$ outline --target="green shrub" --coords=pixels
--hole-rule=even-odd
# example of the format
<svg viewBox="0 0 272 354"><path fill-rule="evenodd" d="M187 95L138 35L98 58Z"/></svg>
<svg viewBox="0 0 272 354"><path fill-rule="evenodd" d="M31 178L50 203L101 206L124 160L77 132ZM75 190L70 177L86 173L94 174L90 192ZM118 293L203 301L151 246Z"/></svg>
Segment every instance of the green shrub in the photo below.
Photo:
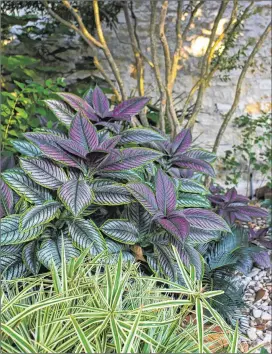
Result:
<svg viewBox="0 0 272 354"><path fill-rule="evenodd" d="M248 114L237 117L234 121L234 126L240 130L242 140L239 145L234 144L231 150L226 151L223 161L223 169L227 171L226 182L228 184L232 184L237 185L243 176L246 175L249 183L251 174L254 181L255 173L259 173L261 179L268 181L270 187L272 187L271 170L272 151L271 144L271 126L272 122L271 117L271 113L263 113L259 117L255 118Z"/></svg>
<svg viewBox="0 0 272 354"><path fill-rule="evenodd" d="M50 129L56 121L55 116L49 111L44 102L45 99L55 98L54 92L65 86L63 79L57 79L56 81L50 80L46 80L44 85L27 80L27 82L20 82L15 80L16 88L11 92L1 91L1 115L2 119L1 130L1 153L4 156L16 151L15 150L11 142L15 139L21 139L24 132L28 131L41 126L41 121L38 117L47 117L43 124Z"/></svg>

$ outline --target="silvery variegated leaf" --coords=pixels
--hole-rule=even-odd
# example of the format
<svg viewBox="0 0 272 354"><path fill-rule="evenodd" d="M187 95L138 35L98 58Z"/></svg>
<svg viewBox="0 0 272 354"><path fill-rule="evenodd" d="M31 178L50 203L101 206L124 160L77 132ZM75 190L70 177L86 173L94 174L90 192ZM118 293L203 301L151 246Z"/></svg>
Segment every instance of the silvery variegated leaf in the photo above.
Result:
<svg viewBox="0 0 272 354"><path fill-rule="evenodd" d="M37 244L36 240L33 240L25 245L22 251L22 256L24 263L26 267L32 274L37 275L39 272L40 267L40 263L37 257L38 244Z"/></svg>
<svg viewBox="0 0 272 354"><path fill-rule="evenodd" d="M71 239L67 237L63 237L63 240L61 234L55 239L46 239L43 241L37 254L38 259L46 268L51 269L54 264L58 270L61 266L62 245L64 246L65 258L68 263L72 258L77 258L80 254L79 250L74 247Z"/></svg>
<svg viewBox="0 0 272 354"><path fill-rule="evenodd" d="M63 184L58 190L58 195L60 199L65 206L73 215L78 216L85 209L91 204L93 198L90 186L83 180L79 180L73 179Z"/></svg>
<svg viewBox="0 0 272 354"><path fill-rule="evenodd" d="M151 141L163 141L166 139L161 134L152 129L144 128L130 128L132 129L127 129L122 132L121 135L120 143L124 144L129 143L136 143L140 144L147 143Z"/></svg>
<svg viewBox="0 0 272 354"><path fill-rule="evenodd" d="M216 231L208 230L201 228L190 227L190 231L188 236L186 240L186 243L195 244L202 244L207 243L213 240L219 240L221 236L221 235L220 231Z"/></svg>
<svg viewBox="0 0 272 354"><path fill-rule="evenodd" d="M130 203L132 201L132 197L130 192L121 184L115 183L108 181L107 181L100 180L96 181L90 185L94 194L93 204L104 205L121 205Z"/></svg>
<svg viewBox="0 0 272 354"><path fill-rule="evenodd" d="M75 113L69 106L69 105L61 101L55 100L46 100L45 102L50 109L60 121L61 122L65 125L69 127L72 121L75 114Z"/></svg>
<svg viewBox="0 0 272 354"><path fill-rule="evenodd" d="M178 195L177 204L177 208L187 208L192 207L201 208L205 208L210 209L211 207L211 205L209 201L205 196L197 194L185 193L181 193Z"/></svg>
<svg viewBox="0 0 272 354"><path fill-rule="evenodd" d="M205 195L210 193L209 192L207 188L201 184L193 180L183 178L179 180L179 191L189 193L197 194L201 194Z"/></svg>
<svg viewBox="0 0 272 354"><path fill-rule="evenodd" d="M150 233L152 220L151 216L144 208L140 203L136 202L132 203L128 206L128 208L127 215L129 219L129 221L133 223L136 227L138 229L139 235L146 235Z"/></svg>
<svg viewBox="0 0 272 354"><path fill-rule="evenodd" d="M196 149L191 149L186 152L186 155L192 158L194 158L198 159L203 160L210 163L214 162L216 159L216 154L213 153L205 150L204 149L194 148Z"/></svg>
<svg viewBox="0 0 272 354"><path fill-rule="evenodd" d="M137 229L133 224L126 220L113 219L105 222L101 227L101 231L114 240L125 244L134 244L138 241L139 237L138 231Z"/></svg>
<svg viewBox="0 0 272 354"><path fill-rule="evenodd" d="M16 170L9 170L2 173L3 178L8 185L19 195L24 198L28 201L35 204L42 204L47 201L52 199L52 197L48 190L39 185L33 181L27 176L23 172Z"/></svg>
<svg viewBox="0 0 272 354"><path fill-rule="evenodd" d="M96 255L104 250L106 246L105 241L100 231L93 221L89 220L79 219L75 219L69 226L69 233L71 237L73 242L78 248L83 249L90 248L90 252L92 255Z"/></svg>
<svg viewBox="0 0 272 354"><path fill-rule="evenodd" d="M40 185L53 190L57 189L64 183L68 181L68 177L62 168L58 166L54 163L48 160L39 158L40 159L25 159L21 158L20 161L21 166L25 173L29 175L30 178Z"/></svg>
<svg viewBox="0 0 272 354"><path fill-rule="evenodd" d="M223 231L230 232L230 228L223 218L211 211L198 208L189 208L183 210L184 215L187 220L191 226L198 228L202 228L208 230L219 230Z"/></svg>
<svg viewBox="0 0 272 354"><path fill-rule="evenodd" d="M176 276L176 269L173 255L167 246L160 245L156 245L155 248L155 252L157 255L158 259L159 267L167 277L171 280L175 280Z"/></svg>
<svg viewBox="0 0 272 354"><path fill-rule="evenodd" d="M110 178L114 180L121 181L128 181L133 182L131 181L139 182L143 180L142 176L135 170L129 170L127 171L108 172L100 172L99 175L102 178Z"/></svg>
<svg viewBox="0 0 272 354"><path fill-rule="evenodd" d="M1 221L1 245L18 244L26 242L36 238L41 234L43 230L43 226L36 226L26 231L24 231L20 230L20 215L14 215L16 214L5 217Z"/></svg>
<svg viewBox="0 0 272 354"><path fill-rule="evenodd" d="M17 140L12 141L12 144L15 149L23 155L30 157L34 157L41 156L42 154L41 150L38 147L31 143L26 140L19 140L15 139Z"/></svg>
<svg viewBox="0 0 272 354"><path fill-rule="evenodd" d="M57 216L58 213L61 206L62 205L58 202L52 201L53 202L48 202L42 205L35 206L27 210L24 215L22 215L20 222L20 229L25 232L25 231L34 227L37 225L42 225L48 223Z"/></svg>
<svg viewBox="0 0 272 354"><path fill-rule="evenodd" d="M2 273L6 268L10 266L14 263L21 259L21 250L17 251L17 253L13 252L14 253L8 252L7 252L2 248L7 246L1 246L1 250L0 255L1 253L0 262L0 272Z"/></svg>
<svg viewBox="0 0 272 354"><path fill-rule="evenodd" d="M9 266L3 271L1 275L4 279L9 280L11 280L17 278L21 278L26 276L30 273L29 272L21 258L19 259L18 259Z"/></svg>
<svg viewBox="0 0 272 354"><path fill-rule="evenodd" d="M188 255L190 264L194 265L196 272L197 279L201 279L203 277L204 269L204 262L203 258L199 252L192 246L188 244L185 244L184 246L185 250Z"/></svg>

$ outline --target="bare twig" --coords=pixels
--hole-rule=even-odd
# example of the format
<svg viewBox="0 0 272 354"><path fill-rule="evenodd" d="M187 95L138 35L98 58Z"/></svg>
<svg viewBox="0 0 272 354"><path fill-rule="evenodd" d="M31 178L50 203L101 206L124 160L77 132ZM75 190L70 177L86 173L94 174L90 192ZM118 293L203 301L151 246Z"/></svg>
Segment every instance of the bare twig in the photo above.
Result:
<svg viewBox="0 0 272 354"><path fill-rule="evenodd" d="M56 13L50 8L47 0L43 1L45 7L50 15L58 21L67 27L71 29L80 35L85 42L89 45L93 52L93 56L94 64L96 68L101 74L105 80L109 85L112 89L118 101L122 100L121 99L120 95L114 84L110 78L106 73L98 58L96 48L93 41L88 37L76 26L68 21L65 20Z"/></svg>
<svg viewBox="0 0 272 354"><path fill-rule="evenodd" d="M236 109L240 99L241 91L242 84L247 72L253 61L256 54L259 50L268 36L271 30L271 23L269 23L265 30L254 47L246 62L245 63L241 72L237 83L235 95L233 103L230 109L225 116L216 138L213 148L213 152L216 153L218 149L220 142L225 131Z"/></svg>
<svg viewBox="0 0 272 354"><path fill-rule="evenodd" d="M171 82L169 83L171 91L173 90L174 82L176 78L177 74L178 67L178 63L181 57L182 42L181 27L182 8L183 4L183 0L179 0L177 6L177 10L176 29L176 46L172 61L171 74Z"/></svg>
<svg viewBox="0 0 272 354"><path fill-rule="evenodd" d="M151 10L150 29L151 51L152 59L154 66L154 71L157 83L160 93L160 106L159 121L159 125L162 131L165 132L165 124L166 102L166 94L165 89L161 76L158 58L156 38L156 32L157 10L156 12L157 6L157 0L150 0Z"/></svg>
<svg viewBox="0 0 272 354"><path fill-rule="evenodd" d="M140 96L144 96L145 92L144 83L144 62L142 57L141 54L139 46L139 42L136 37L130 18L130 16L127 2L125 2L123 6L126 21L127 27L131 42L132 49L134 54L136 64L137 78L137 84L138 92ZM146 115L146 109L141 112L140 117L141 121L144 126L149 126L148 121Z"/></svg>
<svg viewBox="0 0 272 354"><path fill-rule="evenodd" d="M78 24L80 29L84 36L90 40L94 45L100 48L103 48L103 44L96 40L95 37L93 37L87 29L83 22L81 17L79 13L73 8L68 0L62 0L63 5L70 11L76 20Z"/></svg>
<svg viewBox="0 0 272 354"><path fill-rule="evenodd" d="M204 0L201 1L197 4L196 5L194 9L191 13L190 18L183 31L182 36L182 38L183 42L186 38L188 32L191 26L196 15L199 8L204 4Z"/></svg>
<svg viewBox="0 0 272 354"><path fill-rule="evenodd" d="M222 0L220 7L213 26L211 35L209 41L208 47L202 61L201 73L201 77L204 78L200 86L197 97L193 112L187 124L187 127L192 129L195 123L198 114L201 108L202 103L204 95L206 85L206 81L205 76L206 78L209 67L209 58L212 48L219 22L221 19L223 15L229 1L230 0Z"/></svg>
<svg viewBox="0 0 272 354"><path fill-rule="evenodd" d="M167 102L169 117L169 119L172 123L172 136L178 133L180 129L179 121L176 114L173 101L171 89L171 58L170 51L167 39L165 33L165 24L168 7L168 0L164 0L161 8L160 21L159 32L164 54L165 64L165 82Z"/></svg>
<svg viewBox="0 0 272 354"><path fill-rule="evenodd" d="M119 87L122 97L123 100L127 99L126 98L123 81L122 82L121 76L119 70L111 53L109 49L106 41L104 36L101 24L99 11L98 0L93 0L93 5L94 15L98 37L103 47L102 48L105 55L108 61Z"/></svg>
<svg viewBox="0 0 272 354"><path fill-rule="evenodd" d="M192 98L199 87L203 82L205 80L207 86L210 81L215 73L218 69L221 63L221 59L224 55L229 47L225 46L215 65L213 67L207 77L208 78L202 77L201 77L191 89L184 104L183 109L183 113L180 119L181 124L182 124L186 114L188 106L190 103ZM227 26L226 31L228 31L226 34L230 37L232 37L234 32L238 29L237 28L241 23L247 16L249 12L249 11L254 3L254 0L247 6L247 7L242 14L237 22L235 22L234 26Z"/></svg>

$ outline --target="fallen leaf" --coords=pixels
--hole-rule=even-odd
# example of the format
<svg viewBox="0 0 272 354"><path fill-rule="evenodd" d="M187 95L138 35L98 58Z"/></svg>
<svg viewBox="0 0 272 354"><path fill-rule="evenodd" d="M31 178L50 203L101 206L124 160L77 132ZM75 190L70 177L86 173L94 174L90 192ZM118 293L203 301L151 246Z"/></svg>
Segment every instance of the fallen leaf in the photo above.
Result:
<svg viewBox="0 0 272 354"><path fill-rule="evenodd" d="M143 255L143 251L142 247L141 247L138 245L133 245L131 248L131 249L135 255L136 260L140 260L146 262L146 261Z"/></svg>
<svg viewBox="0 0 272 354"><path fill-rule="evenodd" d="M266 292L264 289L259 289L256 293L254 302L256 302L263 298Z"/></svg>

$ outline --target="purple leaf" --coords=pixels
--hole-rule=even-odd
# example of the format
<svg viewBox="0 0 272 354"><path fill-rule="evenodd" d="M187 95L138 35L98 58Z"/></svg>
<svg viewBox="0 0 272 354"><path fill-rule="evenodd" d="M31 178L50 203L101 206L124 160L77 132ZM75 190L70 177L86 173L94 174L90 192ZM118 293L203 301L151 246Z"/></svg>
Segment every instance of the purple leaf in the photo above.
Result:
<svg viewBox="0 0 272 354"><path fill-rule="evenodd" d="M119 143L121 136L117 136L110 138L104 141L99 145L99 149L103 150L107 150L108 151L115 148L115 146Z"/></svg>
<svg viewBox="0 0 272 354"><path fill-rule="evenodd" d="M108 157L101 166L102 171L119 171L123 170L136 168L141 166L146 163L150 162L160 157L162 155L154 150L143 148L127 148L125 149L111 152Z"/></svg>
<svg viewBox="0 0 272 354"><path fill-rule="evenodd" d="M259 241L261 245L270 250L272 249L272 240L268 240L263 239L259 240L257 241Z"/></svg>
<svg viewBox="0 0 272 354"><path fill-rule="evenodd" d="M97 148L98 144L98 138L97 133L95 128L90 121L83 117L79 114L77 114L75 118L73 120L71 124L71 126L69 134L71 139L84 147L85 150L90 151L91 151Z"/></svg>
<svg viewBox="0 0 272 354"><path fill-rule="evenodd" d="M192 170L188 169L183 169L172 167L167 171L169 172L171 176L179 178L183 178L190 179L192 177L194 172Z"/></svg>
<svg viewBox="0 0 272 354"><path fill-rule="evenodd" d="M266 227L255 231L253 228L250 228L249 231L249 240L252 240L261 238L266 236L269 229L270 228Z"/></svg>
<svg viewBox="0 0 272 354"><path fill-rule="evenodd" d="M0 218L1 218L6 215L9 214L12 209L13 205L13 193L12 191L4 181L0 180Z"/></svg>
<svg viewBox="0 0 272 354"><path fill-rule="evenodd" d="M210 152L203 149L194 148L187 151L186 150L186 155L189 157L198 159L203 160L210 163L214 162L216 160L216 156L215 154Z"/></svg>
<svg viewBox="0 0 272 354"><path fill-rule="evenodd" d="M56 136L48 134L32 133L25 133L24 136L29 140L38 146L43 153L48 157L54 160L62 163L69 166L79 168L79 162L76 157L72 156L59 146L57 142L61 143L65 140Z"/></svg>
<svg viewBox="0 0 272 354"><path fill-rule="evenodd" d="M109 110L109 102L107 97L106 96L98 86L96 86L94 90L92 95L92 99L93 107L96 112L100 117L104 117L104 116Z"/></svg>
<svg viewBox="0 0 272 354"><path fill-rule="evenodd" d="M252 256L252 257L255 263L259 266L263 268L270 268L271 266L271 262L269 254L265 250L257 253L253 253Z"/></svg>
<svg viewBox="0 0 272 354"><path fill-rule="evenodd" d="M108 129L109 130L115 133L116 134L120 134L120 133L122 129L122 125L119 124L119 122L113 122L101 121L97 123L95 123L95 125L99 125L107 127ZM130 118L129 119L130 121Z"/></svg>
<svg viewBox="0 0 272 354"><path fill-rule="evenodd" d="M175 209L176 203L176 201L175 188L173 183L167 175L160 168L157 173L156 180L156 198L159 209L163 212L164 216L168 214Z"/></svg>
<svg viewBox="0 0 272 354"><path fill-rule="evenodd" d="M234 212L229 212L229 210L227 214L229 214L230 222L232 224L237 220L239 220L245 222L249 222L251 221L251 217L241 212L238 209Z"/></svg>
<svg viewBox="0 0 272 354"><path fill-rule="evenodd" d="M41 127L47 127L48 119L46 117L39 115L38 118L39 122Z"/></svg>
<svg viewBox="0 0 272 354"><path fill-rule="evenodd" d="M213 168L210 164L205 161L199 160L200 159L195 159L188 157L185 155L176 155L178 156L173 159L173 164L183 168L192 169L190 170L198 171L202 173L207 174L213 177L215 176L215 173Z"/></svg>
<svg viewBox="0 0 272 354"><path fill-rule="evenodd" d="M60 95L59 96L73 108L78 112L81 112L89 119L96 122L100 120L98 118L96 115L94 110L88 103L78 96L74 95L75 94L61 92L56 94Z"/></svg>
<svg viewBox="0 0 272 354"><path fill-rule="evenodd" d="M84 94L83 98L91 107L92 105L93 99L92 97L93 93L93 89L91 88Z"/></svg>
<svg viewBox="0 0 272 354"><path fill-rule="evenodd" d="M186 151L190 146L192 142L192 137L190 129L184 129L177 135L171 145L171 153L173 154L178 153L182 153Z"/></svg>
<svg viewBox="0 0 272 354"><path fill-rule="evenodd" d="M197 208L191 209L193 208L187 208L189 209L184 209L183 212L190 225L197 228L202 228L208 230L220 230L224 231L231 232L229 227L225 221L225 220L213 212L208 210L205 210Z"/></svg>
<svg viewBox="0 0 272 354"><path fill-rule="evenodd" d="M88 150L85 150L81 145L74 141L70 139L64 139L61 141L56 143L58 144L61 148L72 154L82 158L85 158L88 153Z"/></svg>
<svg viewBox="0 0 272 354"><path fill-rule="evenodd" d="M229 189L225 195L225 200L226 202L235 201L235 200L237 196L237 192L234 186L233 188Z"/></svg>
<svg viewBox="0 0 272 354"><path fill-rule="evenodd" d="M212 203L219 204L224 204L225 202L225 195L211 195L213 196L208 196L208 198Z"/></svg>
<svg viewBox="0 0 272 354"><path fill-rule="evenodd" d="M91 152L86 155L87 165L92 168L98 168L99 166L107 156L109 152L96 150Z"/></svg>
<svg viewBox="0 0 272 354"><path fill-rule="evenodd" d="M185 217L175 216L171 217L168 217L157 219L157 222L166 230L173 235L179 238L185 239L188 236L189 232L189 224Z"/></svg>
<svg viewBox="0 0 272 354"><path fill-rule="evenodd" d="M148 186L143 183L130 183L125 186L131 193L138 202L152 215L154 215L159 211L158 208L157 202L154 195L153 191Z"/></svg>
<svg viewBox="0 0 272 354"><path fill-rule="evenodd" d="M15 161L13 155L11 156L1 156L0 163L0 171L3 172L8 169L10 169L14 167L15 165Z"/></svg>
<svg viewBox="0 0 272 354"><path fill-rule="evenodd" d="M112 112L112 117L116 118L120 118L119 119L123 117L127 119L129 117L131 117L139 113L141 110L147 103L150 99L151 98L143 97L136 97L123 102L116 106Z"/></svg>
<svg viewBox="0 0 272 354"><path fill-rule="evenodd" d="M268 217L268 212L264 209L258 207L248 206L239 206L239 212L240 212L250 217L256 217L254 218L263 217Z"/></svg>

